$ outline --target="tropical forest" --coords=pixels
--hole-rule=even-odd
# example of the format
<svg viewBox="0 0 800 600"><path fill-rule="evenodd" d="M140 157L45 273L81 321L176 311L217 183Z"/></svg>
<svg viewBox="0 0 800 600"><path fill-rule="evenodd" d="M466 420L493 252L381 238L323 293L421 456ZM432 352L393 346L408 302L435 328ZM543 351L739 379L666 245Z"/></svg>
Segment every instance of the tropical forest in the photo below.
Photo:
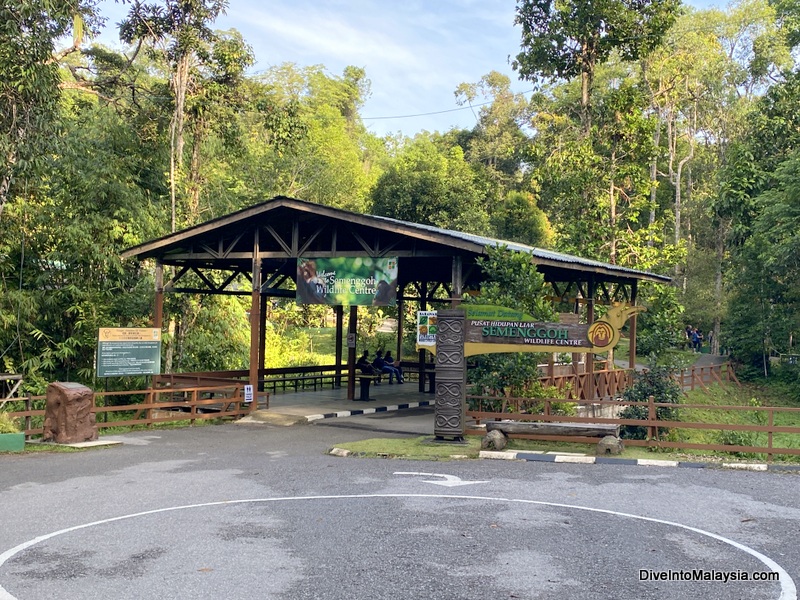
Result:
<svg viewBox="0 0 800 600"><path fill-rule="evenodd" d="M120 258L125 249L278 196L486 236L669 276L672 284L643 283L638 298L648 311L638 316L638 355L656 357L688 348L687 326L703 330L705 351L730 358L741 380L780 383L800 403L795 332L800 331L800 5L796 0L736 0L725 9L698 10L671 0L516 0L517 53L509 58L514 74L534 92L518 94L501 66L452 90L457 104L473 107L478 120L472 128L379 136L367 128L360 112L370 93L370 73L355 65L334 74L323 65L274 64L256 73L253 49L237 30L219 30L214 23L227 7L226 0L127 0L125 19L113 25L100 18L96 0L3 0L0 4L0 336L0 371L24 376L23 392L39 394L53 381L77 381L96 388L94 361L99 328L153 326L154 265ZM246 368L249 356L249 297L167 295L164 313L164 373ZM288 299L270 305L267 367L329 363L321 333L332 326L330 307L300 306ZM359 320L359 338L381 347L381 325L395 308L364 308ZM115 50L97 41L100 32L120 38Z"/></svg>

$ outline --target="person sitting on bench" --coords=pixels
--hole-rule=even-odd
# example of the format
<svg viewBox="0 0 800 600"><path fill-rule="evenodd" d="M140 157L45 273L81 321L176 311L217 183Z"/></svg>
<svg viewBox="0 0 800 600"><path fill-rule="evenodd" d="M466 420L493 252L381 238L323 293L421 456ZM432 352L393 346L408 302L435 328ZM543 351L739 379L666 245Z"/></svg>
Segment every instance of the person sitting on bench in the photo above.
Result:
<svg viewBox="0 0 800 600"><path fill-rule="evenodd" d="M391 351L387 351L384 357L384 361L386 366L394 368L397 372L397 379L400 384L404 383L404 376L403 371L400 365L399 361L395 361L391 353Z"/></svg>
<svg viewBox="0 0 800 600"><path fill-rule="evenodd" d="M403 383L402 378L398 370L392 366L387 365L383 357L383 352L379 350L376 353L376 357L373 361L372 366L380 373L387 373L389 376L389 384L393 384L393 379L397 377L398 383Z"/></svg>
<svg viewBox="0 0 800 600"><path fill-rule="evenodd" d="M355 366L360 370L362 375L368 375L375 376L375 382L377 386L380 382L380 372L370 363L368 355L368 350L365 350L357 361Z"/></svg>

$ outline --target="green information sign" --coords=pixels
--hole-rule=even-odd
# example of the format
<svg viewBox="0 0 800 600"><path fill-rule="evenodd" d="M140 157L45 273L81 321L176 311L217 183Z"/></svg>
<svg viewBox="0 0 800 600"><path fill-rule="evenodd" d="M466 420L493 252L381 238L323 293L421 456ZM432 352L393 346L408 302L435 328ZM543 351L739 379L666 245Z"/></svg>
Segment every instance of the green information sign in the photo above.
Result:
<svg viewBox="0 0 800 600"><path fill-rule="evenodd" d="M161 369L161 330L152 328L101 328L99 332L96 362L96 371L97 377L104 377L150 375L159 374Z"/></svg>

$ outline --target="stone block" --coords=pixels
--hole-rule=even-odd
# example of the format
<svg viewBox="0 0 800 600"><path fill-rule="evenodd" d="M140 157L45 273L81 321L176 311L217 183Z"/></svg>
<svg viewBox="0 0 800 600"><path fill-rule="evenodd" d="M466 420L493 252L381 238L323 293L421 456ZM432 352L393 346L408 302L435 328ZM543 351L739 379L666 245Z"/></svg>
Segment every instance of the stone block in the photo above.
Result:
<svg viewBox="0 0 800 600"><path fill-rule="evenodd" d="M91 389L80 384L67 382L55 382L47 386L46 399L45 420L43 430L43 440L64 444L70 444L98 440L98 435L94 405L94 394Z"/></svg>
<svg viewBox="0 0 800 600"><path fill-rule="evenodd" d="M624 445L621 439L614 436L609 435L602 438L597 444L596 453L598 456L607 455L620 455L624 449Z"/></svg>
<svg viewBox="0 0 800 600"><path fill-rule="evenodd" d="M501 451L506 447L508 440L504 433L495 429L494 431L489 431L483 439L480 447L485 450L494 450Z"/></svg>

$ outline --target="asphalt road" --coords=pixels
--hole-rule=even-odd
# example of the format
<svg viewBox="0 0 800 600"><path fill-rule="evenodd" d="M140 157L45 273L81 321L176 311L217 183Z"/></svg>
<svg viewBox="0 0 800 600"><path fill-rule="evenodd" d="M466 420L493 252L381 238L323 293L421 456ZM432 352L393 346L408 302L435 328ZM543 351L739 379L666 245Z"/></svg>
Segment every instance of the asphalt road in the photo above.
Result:
<svg viewBox="0 0 800 600"><path fill-rule="evenodd" d="M426 426L422 415L416 421L352 419L301 427L231 425L126 434L122 446L68 454L0 455L0 600L82 599L387 599L404 598L649 599L795 599L800 573L800 479L797 474L630 466L491 461L426 462L332 457L324 451L337 443L374 436L372 429L397 432ZM655 581L652 577L682 577L693 570L719 577L732 573L740 578L764 571L778 572L781 581Z"/></svg>

